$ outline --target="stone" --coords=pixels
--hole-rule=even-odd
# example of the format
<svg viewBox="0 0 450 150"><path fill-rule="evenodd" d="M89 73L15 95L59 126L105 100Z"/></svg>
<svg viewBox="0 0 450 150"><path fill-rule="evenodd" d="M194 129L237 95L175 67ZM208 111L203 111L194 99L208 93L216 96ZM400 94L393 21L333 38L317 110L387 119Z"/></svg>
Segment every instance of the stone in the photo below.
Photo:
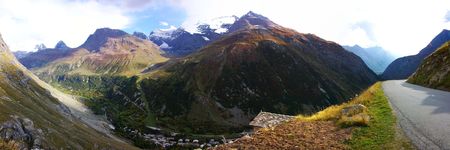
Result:
<svg viewBox="0 0 450 150"><path fill-rule="evenodd" d="M344 116L351 117L351 116L365 112L367 109L367 107L361 104L354 104L356 105L351 105L343 108L341 111L341 115Z"/></svg>
<svg viewBox="0 0 450 150"><path fill-rule="evenodd" d="M35 129L33 121L27 118L21 118L17 116L11 116L12 119L1 124L0 125L0 140L3 140L7 142L12 142L16 144L19 149L42 149L43 147L43 133L41 129Z"/></svg>

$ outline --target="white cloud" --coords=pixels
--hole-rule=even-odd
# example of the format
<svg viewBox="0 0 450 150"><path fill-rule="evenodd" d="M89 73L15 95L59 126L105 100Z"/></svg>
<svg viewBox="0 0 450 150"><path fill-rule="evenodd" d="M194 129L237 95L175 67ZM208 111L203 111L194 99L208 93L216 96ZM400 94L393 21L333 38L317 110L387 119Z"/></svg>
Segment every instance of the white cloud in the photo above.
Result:
<svg viewBox="0 0 450 150"><path fill-rule="evenodd" d="M195 24L200 20L206 20L217 17L234 15L241 16L250 10L268 17L275 22L286 27L292 28L303 33L313 33L327 40L335 41L343 45L351 45L358 44L365 47L377 45L381 46L397 55L403 55L414 54L427 45L430 40L443 29L450 29L449 12L450 0L435 0L431 2L427 0L380 0L376 1L370 0L313 0L221 0L91 0L0 0L0 31L12 50L29 50L39 43L43 43L51 48L58 40L63 40L70 46L74 47L80 45L96 28L107 27L124 29L134 21L132 16L126 16L135 12L170 4L175 9L184 9L187 17L182 26ZM171 27L169 23L167 27Z"/></svg>
<svg viewBox="0 0 450 150"><path fill-rule="evenodd" d="M169 23L168 23L164 21L160 21L160 25L163 26L169 26Z"/></svg>
<svg viewBox="0 0 450 150"><path fill-rule="evenodd" d="M437 0L433 1L423 0L379 0L375 1L371 0L342 0L340 1L330 0L229 0L225 1L219 0L185 0L177 4L186 10L188 18L184 23L185 27L198 21L226 15L234 15L241 16L250 10L268 17L275 22L279 24L296 30L305 33L313 33L325 39L335 41L344 45L351 45L358 44L364 46L370 46L377 45L381 46L397 55L407 55L416 53L428 44L429 41L443 29L450 29L450 22L446 22L445 16L450 9L450 1L446 0Z"/></svg>
<svg viewBox="0 0 450 150"><path fill-rule="evenodd" d="M43 43L49 47L53 47L59 40L64 40L70 46L74 47L80 45L85 41L89 34L93 33L95 29L103 27L120 28L125 28L131 21L120 8L112 5L103 5L96 1L73 1L51 0L0 0L0 31L11 50L33 50L34 44Z"/></svg>
<svg viewBox="0 0 450 150"><path fill-rule="evenodd" d="M87 1L96 2L102 5L110 5L115 6L119 8L123 11L131 12L135 11L139 11L147 9L147 8L155 6L164 2L164 0L74 0L77 1Z"/></svg>

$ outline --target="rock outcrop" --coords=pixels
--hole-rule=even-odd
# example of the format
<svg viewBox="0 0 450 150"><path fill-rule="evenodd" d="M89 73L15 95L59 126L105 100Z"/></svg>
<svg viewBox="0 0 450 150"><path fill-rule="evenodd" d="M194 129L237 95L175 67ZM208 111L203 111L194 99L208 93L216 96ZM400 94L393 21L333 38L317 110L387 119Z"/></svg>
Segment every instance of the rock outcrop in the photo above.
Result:
<svg viewBox="0 0 450 150"><path fill-rule="evenodd" d="M432 88L443 90L450 91L450 40L444 44L433 53L424 60L421 64L417 70L408 80L408 82L415 84Z"/></svg>
<svg viewBox="0 0 450 150"><path fill-rule="evenodd" d="M12 143L19 149L24 150L31 149L35 150L36 149L41 149L45 147L45 145L43 145L43 131L40 129L35 129L33 121L27 118L21 118L17 116L11 116L10 120L0 124L0 140L2 140L6 142L11 144Z"/></svg>

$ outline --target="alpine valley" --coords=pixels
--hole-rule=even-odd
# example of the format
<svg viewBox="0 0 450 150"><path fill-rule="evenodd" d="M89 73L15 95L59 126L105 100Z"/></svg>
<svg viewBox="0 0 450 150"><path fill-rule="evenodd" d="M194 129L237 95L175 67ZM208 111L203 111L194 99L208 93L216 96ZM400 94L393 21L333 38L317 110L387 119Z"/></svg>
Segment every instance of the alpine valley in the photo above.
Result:
<svg viewBox="0 0 450 150"><path fill-rule="evenodd" d="M17 61L2 38L0 36L0 123L0 149L102 149L137 149L137 148L110 133L108 121L102 117L93 115L81 102L68 95L62 93L39 79Z"/></svg>
<svg viewBox="0 0 450 150"><path fill-rule="evenodd" d="M304 34L281 26L261 15L251 12L239 17L223 17L213 20L214 24L200 23L195 31L179 28L153 31L148 36L137 31L132 35L120 30L106 28L98 29L78 48L69 48L61 42L54 48L47 48L21 56L19 61L41 79L66 93L76 95L97 114L106 116L112 124L117 135L130 139L138 146L145 148L151 146L143 142L144 135L157 131L170 135L203 137L213 135L222 135L231 136L249 128L248 124L259 112L264 111L293 115L298 114L312 114L332 105L340 104L348 101L377 81L378 77L364 62L361 58L334 42L326 40L312 34Z"/></svg>

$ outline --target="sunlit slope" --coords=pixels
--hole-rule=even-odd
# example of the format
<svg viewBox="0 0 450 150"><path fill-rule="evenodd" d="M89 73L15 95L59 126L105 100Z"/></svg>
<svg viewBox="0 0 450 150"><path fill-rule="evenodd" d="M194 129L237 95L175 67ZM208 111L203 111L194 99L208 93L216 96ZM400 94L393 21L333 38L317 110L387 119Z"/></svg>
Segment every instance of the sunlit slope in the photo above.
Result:
<svg viewBox="0 0 450 150"><path fill-rule="evenodd" d="M408 80L408 82L428 87L444 90L450 91L450 45L450 40L444 44L433 53L424 60L421 64L417 70Z"/></svg>
<svg viewBox="0 0 450 150"><path fill-rule="evenodd" d="M43 133L43 149L58 149L62 148L71 149L133 149L135 148L125 143L117 141L89 127L70 114L69 109L60 103L61 102L52 95L58 96L59 92L51 90L48 85L40 81L20 64L9 51L7 45L0 38L0 123L10 120L12 115L16 115L22 118L28 118L34 122L35 128L42 129Z"/></svg>

